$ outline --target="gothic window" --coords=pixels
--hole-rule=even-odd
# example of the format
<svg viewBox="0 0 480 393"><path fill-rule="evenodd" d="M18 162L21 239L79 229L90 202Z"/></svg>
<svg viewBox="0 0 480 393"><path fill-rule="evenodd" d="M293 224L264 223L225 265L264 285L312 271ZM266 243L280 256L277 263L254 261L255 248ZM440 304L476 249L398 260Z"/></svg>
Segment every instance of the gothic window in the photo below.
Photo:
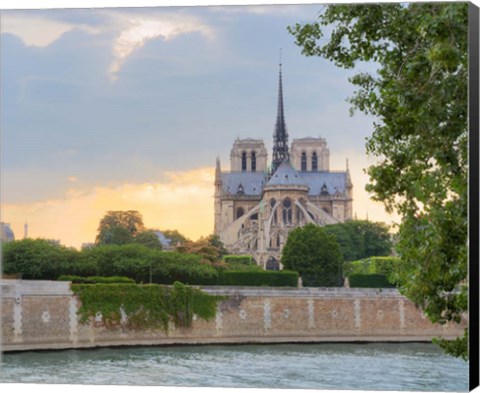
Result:
<svg viewBox="0 0 480 393"><path fill-rule="evenodd" d="M318 160L316 152L313 152L312 157L312 171L317 171L318 169Z"/></svg>
<svg viewBox="0 0 480 393"><path fill-rule="evenodd" d="M304 152L302 152L301 159L301 171L306 171L307 169L307 160L306 153Z"/></svg>
<svg viewBox="0 0 480 393"><path fill-rule="evenodd" d="M286 224L292 224L292 203L290 199L289 198L285 198L283 202L282 215L283 223Z"/></svg>
<svg viewBox="0 0 480 393"><path fill-rule="evenodd" d="M252 152L251 159L251 171L254 172L256 171L256 153L254 152Z"/></svg>
<svg viewBox="0 0 480 393"><path fill-rule="evenodd" d="M274 226L277 222L277 213L276 209L273 213L272 223ZM270 201L270 206L272 210L275 207L276 201L273 197Z"/></svg>
<svg viewBox="0 0 480 393"><path fill-rule="evenodd" d="M246 152L242 152L242 170L244 173L247 169L247 156Z"/></svg>
<svg viewBox="0 0 480 393"><path fill-rule="evenodd" d="M239 207L238 209L237 207L236 216L237 219L244 215L244 209L242 207Z"/></svg>
<svg viewBox="0 0 480 393"><path fill-rule="evenodd" d="M303 217L303 213L299 207L296 207L296 222L299 223L300 223Z"/></svg>
<svg viewBox="0 0 480 393"><path fill-rule="evenodd" d="M254 213L256 214L251 215L250 219L253 220L258 220L258 213Z"/></svg>

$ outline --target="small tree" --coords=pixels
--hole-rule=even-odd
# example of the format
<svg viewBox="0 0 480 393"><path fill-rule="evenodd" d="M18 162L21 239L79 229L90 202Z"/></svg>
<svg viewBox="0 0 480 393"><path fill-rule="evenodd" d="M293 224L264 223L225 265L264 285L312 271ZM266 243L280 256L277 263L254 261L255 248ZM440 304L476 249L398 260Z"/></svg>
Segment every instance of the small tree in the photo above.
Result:
<svg viewBox="0 0 480 393"><path fill-rule="evenodd" d="M339 244L336 240L333 235L328 234L324 229L313 224L307 224L306 226L292 230L283 249L281 261L285 269L296 271L301 275L304 286L320 286L331 287L340 285L342 277L341 267L343 260Z"/></svg>

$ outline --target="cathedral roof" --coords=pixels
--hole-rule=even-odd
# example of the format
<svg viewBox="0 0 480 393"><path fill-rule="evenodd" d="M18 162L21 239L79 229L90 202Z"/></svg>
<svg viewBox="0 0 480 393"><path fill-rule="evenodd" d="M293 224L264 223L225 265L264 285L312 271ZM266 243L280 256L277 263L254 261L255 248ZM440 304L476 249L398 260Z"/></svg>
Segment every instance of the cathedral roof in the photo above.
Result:
<svg viewBox="0 0 480 393"><path fill-rule="evenodd" d="M264 186L286 185L291 186L299 186L308 187L308 194L311 196L319 195L326 191L330 195L334 196L337 192L344 193L347 185L347 177L346 172L297 172L288 161L284 161L270 179L267 184L265 174L261 172L225 172L221 173L222 189L224 193L234 195L259 196L262 194Z"/></svg>
<svg viewBox="0 0 480 393"><path fill-rule="evenodd" d="M268 186L281 185L297 185L306 186L307 184L303 180L301 175L296 171L288 160L283 160L271 177L267 184Z"/></svg>
<svg viewBox="0 0 480 393"><path fill-rule="evenodd" d="M221 174L222 184L222 188L223 192L230 194L237 194L241 185L242 194L248 195L252 195L257 196L261 195L265 183L266 177L263 172L227 172Z"/></svg>
<svg viewBox="0 0 480 393"><path fill-rule="evenodd" d="M319 195L321 192L324 185L326 186L326 189L330 195L334 195L337 191L341 193L345 192L346 188L346 172L302 172L301 176L303 180L309 187L309 195Z"/></svg>

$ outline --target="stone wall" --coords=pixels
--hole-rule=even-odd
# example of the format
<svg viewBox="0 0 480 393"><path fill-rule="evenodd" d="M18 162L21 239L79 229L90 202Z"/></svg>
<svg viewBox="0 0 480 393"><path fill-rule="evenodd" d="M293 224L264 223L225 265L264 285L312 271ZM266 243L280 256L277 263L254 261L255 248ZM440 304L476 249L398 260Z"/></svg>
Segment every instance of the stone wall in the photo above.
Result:
<svg viewBox="0 0 480 393"><path fill-rule="evenodd" d="M452 338L463 333L463 325L434 325L410 302L393 289L374 290L370 289L324 288L278 289L263 288L203 287L206 293L228 295L228 299L219 303L215 319L208 322L194 318L192 329L183 330L170 327L168 334L160 330L148 330L134 331L121 327L110 329L105 328L100 316L87 324L80 323L78 314L79 300L71 293L68 282L2 280L1 284L1 343L3 351L43 349L78 348L101 346L228 343L322 342L345 341L429 341L436 336Z"/></svg>

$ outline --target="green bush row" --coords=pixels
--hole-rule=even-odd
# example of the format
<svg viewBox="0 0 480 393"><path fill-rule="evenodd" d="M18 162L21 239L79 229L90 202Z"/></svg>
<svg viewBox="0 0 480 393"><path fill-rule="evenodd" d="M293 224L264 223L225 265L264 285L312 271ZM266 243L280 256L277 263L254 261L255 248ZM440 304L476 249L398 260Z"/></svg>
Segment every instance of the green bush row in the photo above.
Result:
<svg viewBox="0 0 480 393"><path fill-rule="evenodd" d="M254 261L253 260L252 256L248 255L225 255L222 260L226 263L229 264L239 264L252 265L256 265Z"/></svg>
<svg viewBox="0 0 480 393"><path fill-rule="evenodd" d="M121 283L128 284L126 283L134 284L135 280L127 277L113 276L104 277L100 276L93 276L87 277L72 275L63 275L57 278L60 281L70 281L75 284L106 284Z"/></svg>
<svg viewBox="0 0 480 393"><path fill-rule="evenodd" d="M220 285L243 286L259 286L282 287L297 287L299 274L297 272L285 270L279 271L265 271L226 271L222 273Z"/></svg>
<svg viewBox="0 0 480 393"><path fill-rule="evenodd" d="M343 266L344 275L348 277L352 274L382 274L388 277L392 284L395 280L395 273L399 263L400 263L400 259L396 257L372 257L364 259L350 262L345 262Z"/></svg>
<svg viewBox="0 0 480 393"><path fill-rule="evenodd" d="M389 282L386 275L380 274L352 274L348 276L349 282L351 288L394 288L395 286Z"/></svg>
<svg viewBox="0 0 480 393"><path fill-rule="evenodd" d="M296 286L296 282L287 280L280 274L281 279L265 278L271 273L273 278L277 272L263 272L262 268L254 263L251 257L239 256L232 256L229 263L224 263L214 267L198 255L175 252L168 252L150 248L137 244L97 246L80 251L62 246L48 240L36 239L24 239L3 244L3 273L9 275L21 274L23 279L55 280L60 277L71 276L76 282L80 282L78 277L122 277L142 283L172 284L176 281L191 285L281 285ZM225 272L236 271L259 273L247 275L241 279L228 278L229 282L225 283ZM120 282L115 278L108 278L109 282Z"/></svg>

